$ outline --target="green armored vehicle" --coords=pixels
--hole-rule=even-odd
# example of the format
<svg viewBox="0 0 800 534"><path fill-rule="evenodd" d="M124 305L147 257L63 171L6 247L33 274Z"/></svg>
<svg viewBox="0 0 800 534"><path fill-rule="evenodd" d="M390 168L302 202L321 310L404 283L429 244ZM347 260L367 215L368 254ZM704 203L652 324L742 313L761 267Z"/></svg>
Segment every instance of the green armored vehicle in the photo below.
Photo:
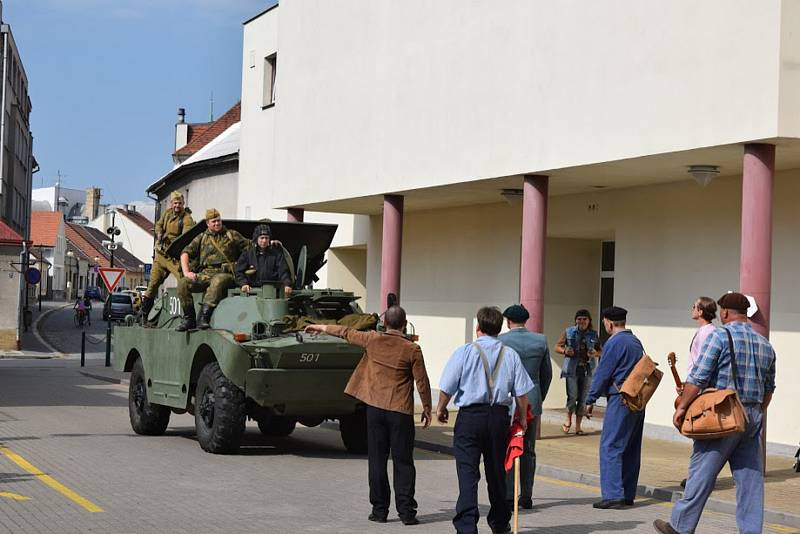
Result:
<svg viewBox="0 0 800 534"><path fill-rule="evenodd" d="M113 367L130 373L129 410L132 428L137 434L158 435L165 433L171 413L193 413L198 441L204 450L214 453L235 453L241 444L247 418L255 420L264 435L288 436L298 423L313 427L327 420L338 420L343 443L350 452L366 453L366 425L363 405L343 393L346 383L361 358L363 350L330 335L313 336L302 334L302 325L312 322L347 324L360 329L375 329L378 316L362 314L353 293L336 290L309 289L310 282L325 262L324 257L336 230L336 225L280 222L269 222L274 238L282 242L296 276L295 291L285 299L282 283L267 284L246 294L232 288L213 313L210 330L175 331L183 314L174 288L163 294L149 314L149 327L132 324L116 327L113 336ZM206 229L203 221L175 241L166 252L175 258L191 239ZM248 236L261 221L225 221L225 226ZM195 306L199 306L202 294L194 294Z"/></svg>

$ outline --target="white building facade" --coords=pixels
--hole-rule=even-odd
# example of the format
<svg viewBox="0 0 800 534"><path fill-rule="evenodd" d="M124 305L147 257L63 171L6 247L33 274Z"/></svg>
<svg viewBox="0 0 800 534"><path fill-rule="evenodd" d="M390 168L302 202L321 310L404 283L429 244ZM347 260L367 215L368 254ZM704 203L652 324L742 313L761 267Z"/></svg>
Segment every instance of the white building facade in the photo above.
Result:
<svg viewBox="0 0 800 534"><path fill-rule="evenodd" d="M800 397L792 383L800 368L792 349L800 343L797 284L793 280L800 253L796 237L800 213L792 204L800 191L800 95L800 35L792 30L800 16L797 2L679 1L658 8L631 1L580 4L516 0L496 4L446 1L418 4L378 0L374 2L289 2L245 25L241 189L259 187L266 207L368 215L365 269L368 311L383 311L382 294L398 291L416 329L434 383L455 346L472 340L477 307L522 302L535 312L534 327L545 332L552 345L581 306L598 313L602 302L627 307L629 324L649 353L666 368L666 352L677 351L682 375L694 328L688 309L698 296L740 289L756 297L762 312L753 321L770 336L778 354L777 392L769 411L768 440L778 446L796 445L800 429L794 410ZM248 77L265 80L270 48L258 48L247 34L257 24L278 55L274 106L247 83ZM648 407L647 423L670 428L674 390L665 382ZM248 141L260 147L258 169L268 169L278 179L257 181L244 167ZM554 353L555 379L545 406L562 407L566 395L557 374L562 362ZM256 106L264 130L248 140L245 110ZM712 165L712 183L702 188L688 173L694 165ZM255 209L246 195L239 195L240 213Z"/></svg>

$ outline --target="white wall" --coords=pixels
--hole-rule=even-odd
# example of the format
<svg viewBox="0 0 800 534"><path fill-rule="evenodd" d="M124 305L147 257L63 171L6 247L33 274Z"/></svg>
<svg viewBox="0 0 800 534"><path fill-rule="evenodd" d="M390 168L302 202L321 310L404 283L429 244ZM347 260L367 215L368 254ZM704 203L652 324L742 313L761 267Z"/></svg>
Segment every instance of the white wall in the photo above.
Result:
<svg viewBox="0 0 800 534"><path fill-rule="evenodd" d="M616 240L615 303L629 309L629 323L648 351L667 371L666 353L676 351L682 376L694 327L688 308L699 294L717 298L728 290L738 288L740 179L719 178L703 189L690 180L667 185L598 192L594 194L551 197L549 206L545 306L545 330L551 349L562 329L572 323L574 311L582 306L597 311L599 303L600 243L603 238ZM521 207L502 204L405 213L403 244L401 300L418 332L431 378L435 388L444 364L454 348L474 338L474 313L482 305L506 306L518 300ZM777 390L770 412L769 441L795 445L800 428L794 412L800 396L792 385L800 367L792 349L800 344L800 314L796 311L800 294L794 277L800 257L796 236L800 215L793 204L800 194L800 171L779 174L776 180L772 321L771 339L778 354ZM381 217L373 217L367 264L367 286L369 295L379 295ZM669 427L675 393L668 375L648 409L647 422ZM562 360L554 354L554 380L546 407L564 407L564 383L558 377ZM380 311L377 301L368 299L367 310Z"/></svg>
<svg viewBox="0 0 800 534"><path fill-rule="evenodd" d="M276 134L283 135L283 130L301 118L285 116L284 122L280 121L282 101L287 95L283 88L282 54L278 53L276 76L276 102L274 106L263 108L264 75L264 59L274 53L278 52L279 14L283 6L270 11L245 25L243 45L241 127L239 166L239 187L237 217L257 219L265 217L275 220L287 220L286 210L273 209L277 206L273 193L275 189L291 189L299 184L287 182L284 176L275 170ZM304 218L306 222L330 223L339 225L332 247L346 247L365 244L368 222L366 217L307 212ZM303 181L302 177L295 180Z"/></svg>
<svg viewBox="0 0 800 534"><path fill-rule="evenodd" d="M152 263L153 249L154 244L153 235L145 230L126 216L123 212L118 211L114 220L115 223L122 233L114 239L126 249L139 259L141 263ZM89 223L89 226L98 229L104 233L111 225L113 216L109 213L103 213Z"/></svg>

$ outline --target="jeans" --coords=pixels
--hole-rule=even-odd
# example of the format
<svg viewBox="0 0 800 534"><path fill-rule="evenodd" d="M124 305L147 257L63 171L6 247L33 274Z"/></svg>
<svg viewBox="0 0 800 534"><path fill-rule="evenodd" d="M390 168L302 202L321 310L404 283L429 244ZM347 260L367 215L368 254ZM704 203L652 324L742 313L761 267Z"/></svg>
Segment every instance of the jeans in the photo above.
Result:
<svg viewBox="0 0 800 534"><path fill-rule="evenodd" d="M632 412L623 404L620 394L608 395L608 402L604 418L600 442L600 466L601 492L603 500L615 500L622 499L631 500L635 498L640 467L642 437L644 421L644 411L638 412Z"/></svg>
<svg viewBox="0 0 800 534"><path fill-rule="evenodd" d="M396 508L401 518L414 518L417 512L417 504L414 498L416 473L413 458L413 453L415 430L413 416L386 410L367 405L366 412L367 420L369 491L373 514L384 517L388 515L391 493L387 470L388 459L391 452L393 467L393 477Z"/></svg>
<svg viewBox="0 0 800 534"><path fill-rule="evenodd" d="M506 503L506 493L504 463L510 420L508 406L473 405L460 408L455 424L453 444L459 488L459 494L453 523L458 534L477 534L477 524L480 516L478 505L478 483L480 479L480 459L482 455L490 503L490 510L487 516L487 522L493 532L503 532L509 524L511 513Z"/></svg>
<svg viewBox="0 0 800 534"><path fill-rule="evenodd" d="M536 454L535 450L537 419L536 417L529 425L525 433L523 443L523 451L520 457L520 491L519 496L521 500L532 500L532 496L536 463ZM506 475L506 500L513 502L514 490L514 472L513 468Z"/></svg>
<svg viewBox="0 0 800 534"><path fill-rule="evenodd" d="M591 373L588 366L584 366L578 365L576 369L576 376L565 376L566 384L567 401L566 406L567 410L580 416L584 416L585 410L586 399L591 383Z"/></svg>
<svg viewBox="0 0 800 534"><path fill-rule="evenodd" d="M729 463L736 486L736 519L740 534L756 534L762 532L764 509L764 487L761 434L762 430L762 410L759 404L744 405L749 420L745 432L724 438L712 440L696 440L694 444L685 491L682 499L674 505L671 517L671 526L682 534L689 534L695 531L705 504L714 487L718 475L725 463Z"/></svg>

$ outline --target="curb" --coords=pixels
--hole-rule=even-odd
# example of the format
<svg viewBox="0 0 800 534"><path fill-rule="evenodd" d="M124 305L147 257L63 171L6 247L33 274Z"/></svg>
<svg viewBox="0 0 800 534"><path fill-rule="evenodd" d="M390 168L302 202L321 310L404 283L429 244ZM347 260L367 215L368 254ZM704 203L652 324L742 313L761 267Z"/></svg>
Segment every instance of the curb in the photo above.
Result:
<svg viewBox="0 0 800 534"><path fill-rule="evenodd" d="M0 353L0 359L30 360L39 360L52 359L58 356L50 355L35 355L20 353L7 352L3 353Z"/></svg>
<svg viewBox="0 0 800 534"><path fill-rule="evenodd" d="M535 474L567 482L579 483L596 487L600 487L600 479L599 475L578 472L555 466L539 464L537 463ZM674 502L682 498L683 492L654 486L641 485L637 486L637 496L643 497L666 502ZM784 526L800 529L800 515L764 509L764 521ZM732 502L709 498L705 509L712 511L735 515L736 511L736 503ZM414 446L419 449L453 456L453 446L419 440L415 440Z"/></svg>
<svg viewBox="0 0 800 534"><path fill-rule="evenodd" d="M31 328L34 335L38 341L52 352L53 352L56 358L64 358L64 353L58 350L41 335L39 331L39 326L42 321L51 314L70 306L69 302L61 306L47 310L37 317Z"/></svg>
<svg viewBox="0 0 800 534"><path fill-rule="evenodd" d="M111 383L118 384L122 384L126 385L129 384L129 379L125 378L121 379L87 371L80 370L79 373L89 378Z"/></svg>

